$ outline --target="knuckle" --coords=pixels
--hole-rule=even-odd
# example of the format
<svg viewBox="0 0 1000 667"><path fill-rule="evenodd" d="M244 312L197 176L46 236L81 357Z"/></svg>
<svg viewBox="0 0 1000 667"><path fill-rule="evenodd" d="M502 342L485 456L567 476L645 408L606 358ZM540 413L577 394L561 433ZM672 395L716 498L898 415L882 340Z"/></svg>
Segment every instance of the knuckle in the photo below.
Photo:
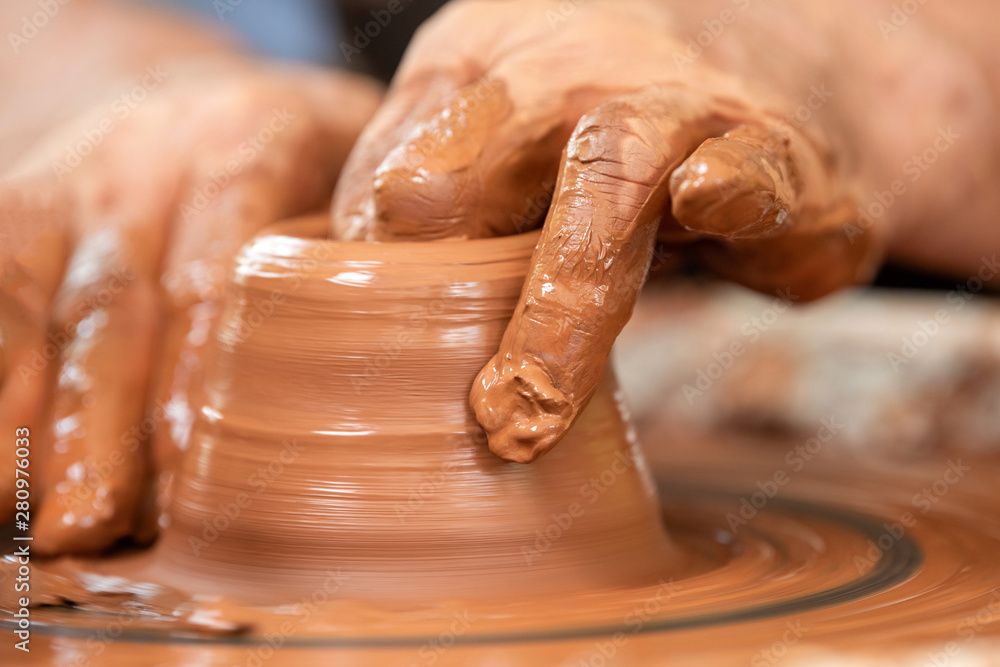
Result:
<svg viewBox="0 0 1000 667"><path fill-rule="evenodd" d="M668 152L663 145L663 135L646 117L643 111L630 102L617 100L608 103L585 115L578 124L567 148L567 158L581 164L588 165L593 173L603 180L609 180L624 185L651 187L659 181L667 167Z"/></svg>

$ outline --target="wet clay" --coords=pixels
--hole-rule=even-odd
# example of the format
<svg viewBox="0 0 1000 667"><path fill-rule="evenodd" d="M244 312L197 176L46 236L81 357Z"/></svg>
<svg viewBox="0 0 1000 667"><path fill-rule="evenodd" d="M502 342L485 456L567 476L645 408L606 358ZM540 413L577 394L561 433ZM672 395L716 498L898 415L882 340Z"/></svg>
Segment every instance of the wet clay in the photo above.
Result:
<svg viewBox="0 0 1000 667"><path fill-rule="evenodd" d="M191 445L179 474L169 521L158 551L178 572L228 582L239 592L248 580L283 594L313 588L337 567L352 573L340 591L351 598L425 599L481 594L518 596L530 592L613 587L655 580L669 562L670 548L659 519L653 487L610 373L605 374L598 397L561 454L543 466L528 469L501 461L490 453L465 399L474 376L495 347L517 299L538 234L510 238L423 244L349 244L283 236L260 237L240 253L222 312L197 409ZM536 543L546 556L527 568ZM300 231L316 221L295 224Z"/></svg>
<svg viewBox="0 0 1000 667"><path fill-rule="evenodd" d="M285 604L323 585L332 572L345 572L337 595L356 600L430 601L480 597L498 599L635 586L656 581L671 569L675 551L663 529L652 482L610 371L561 453L531 469L505 462L490 454L466 400L474 376L497 345L521 289L538 235L427 244L345 244L300 236L321 228L316 219L284 225L285 234L258 237L239 254L205 366L205 378L192 399L195 416L190 446L171 492L173 501L158 545L129 580L159 582L142 604L171 618L170 600L190 600L181 590L228 597L243 603ZM74 587L71 577L57 587L78 592L61 595L82 606L105 604L106 584L92 596L85 581Z"/></svg>
<svg viewBox="0 0 1000 667"><path fill-rule="evenodd" d="M569 592L559 595L529 594L513 599L479 596L433 601L357 599L340 591L350 580L352 570L334 570L314 589L269 607L217 597L218 587L205 579L195 584L171 573L171 561L138 563L122 558L34 567L38 601L58 606L34 610L33 664L62 664L100 657L102 664L141 664L153 645L160 664L243 664L266 655L268 665L321 665L335 659L363 665L424 665L430 654L442 665L480 663L501 658L522 665L577 665L613 645L620 664L656 664L665 654L685 665L745 664L780 652L783 664L816 664L808 661L826 657L834 664L921 664L953 643L968 661L990 656L1000 640L1000 570L993 555L1000 546L995 480L1000 471L995 458L972 455L941 456L902 468L897 463L865 465L831 457L793 477L769 498L763 488L783 461L759 446L727 447L711 441L690 442L679 454L669 441L651 442L664 496L663 513L679 550L668 577L643 585ZM1 646L0 657L13 655L11 646Z"/></svg>
<svg viewBox="0 0 1000 667"><path fill-rule="evenodd" d="M897 651L949 641L965 618L987 608L1000 585L995 497L995 459L932 460L907 470L831 462L778 484L772 480L778 461L762 447L732 450L705 443L652 442L664 499L658 506L648 469L609 372L561 446L530 467L502 461L488 452L465 399L473 378L499 339L514 309L538 234L476 241L360 245L311 240L312 219L257 239L240 253L210 350L189 453L178 476L169 524L151 552L33 564L32 593L39 661L102 660L102 664L135 664L154 642L159 660L244 662L263 651L279 664L318 664L333 657L380 665L482 661L501 652L525 664L574 664L608 643L639 664L668 653L713 661L752 658L794 628L803 631L794 648L845 651L873 645ZM976 650L997 633L992 616L975 627ZM931 511L912 503L923 486L937 494ZM11 587L4 587L3 609L15 609ZM0 566L0 577L14 578L14 560ZM448 652L429 649L443 636Z"/></svg>

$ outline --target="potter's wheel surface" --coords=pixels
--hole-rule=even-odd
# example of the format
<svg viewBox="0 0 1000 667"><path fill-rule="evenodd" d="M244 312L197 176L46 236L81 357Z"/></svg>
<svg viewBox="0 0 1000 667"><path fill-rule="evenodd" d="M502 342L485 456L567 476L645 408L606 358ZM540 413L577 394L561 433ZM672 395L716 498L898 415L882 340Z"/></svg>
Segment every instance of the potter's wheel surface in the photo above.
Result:
<svg viewBox="0 0 1000 667"><path fill-rule="evenodd" d="M455 612L475 620L454 643L517 642L668 631L715 626L809 611L861 599L899 585L918 572L923 559L919 546L904 534L861 571L851 560L852 554L864 550L868 539L875 543L885 531L877 518L855 512L803 501L774 498L754 518L753 524L733 535L720 519L739 505L739 496L727 491L698 487L683 488L680 483L666 478L662 483L664 520L686 553L683 570L646 587L614 592L581 591L579 595L529 605L462 603L420 612L421 619L407 619L408 611L379 610L386 625L395 625L396 632L372 634L369 617L366 628L352 628L349 621L329 619L339 630L300 632L286 641L289 646L340 646L419 645L431 636L397 631L409 621L423 625L450 624ZM122 632L125 639L148 642L218 643L252 645L261 640L254 632L232 637L198 637L142 625L141 620ZM110 615L54 608L43 631L62 636L86 637ZM584 614L574 620L574 609Z"/></svg>
<svg viewBox="0 0 1000 667"><path fill-rule="evenodd" d="M242 634L211 636L174 632L141 617L122 624L122 615L42 608L36 616L36 639L64 663L94 654L94 637L114 632L115 641L97 644L101 653L145 660L151 652L170 655L132 664L173 664L191 659L192 664L255 664L253 656L269 655L266 664L321 664L331 656L351 656L364 664L394 665L465 664L655 664L660 660L758 661L834 652L838 655L916 655L913 665L936 648L954 645L968 654L990 644L1000 618L1000 523L995 501L981 492L1000 474L996 461L961 456L956 484L938 483L956 459L926 462L927 476L897 475L889 471L825 465L793 477L768 498L775 463L765 454L750 452L722 463L685 455L668 466L657 459L664 517L685 556L661 580L633 590L585 591L555 599L537 599L521 604L456 601L429 609L394 608L333 599L307 621L297 621L282 634L281 615L255 614L257 629ZM941 491L929 509L912 503L914 492L925 488ZM282 650L272 650L279 636ZM612 651L616 662L605 662Z"/></svg>

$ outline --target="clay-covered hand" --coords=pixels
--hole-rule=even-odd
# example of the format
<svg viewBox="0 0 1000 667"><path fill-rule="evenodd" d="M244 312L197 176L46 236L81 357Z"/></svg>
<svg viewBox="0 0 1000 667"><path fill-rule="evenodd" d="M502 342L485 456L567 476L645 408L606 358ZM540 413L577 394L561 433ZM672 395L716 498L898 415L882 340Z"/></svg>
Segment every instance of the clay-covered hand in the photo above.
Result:
<svg viewBox="0 0 1000 667"><path fill-rule="evenodd" d="M378 85L351 75L247 61L191 64L190 69L153 64L137 79L114 89L103 103L50 133L3 176L0 186L2 385L0 389L0 433L11 443L15 427L41 424L32 430L31 523L38 553L98 551L136 530L143 505L151 504L150 488L168 489L174 455L184 448L191 419L187 393L197 385L203 349L232 254L264 224L326 207L344 158L381 99ZM0 507L5 514L14 508L12 452L0 462Z"/></svg>
<svg viewBox="0 0 1000 667"><path fill-rule="evenodd" d="M335 197L332 227L341 239L388 241L508 235L545 225L523 293L499 350L475 381L469 400L494 452L509 461L530 462L548 451L568 429L594 391L616 337L628 319L658 246L654 270L684 257L694 258L718 273L762 291L787 290L803 301L865 278L873 268L879 234L844 234L857 209L851 198L861 178L849 170L848 133L809 68L783 59L784 77L768 77L765 65L781 48L738 40L735 25L766 42L746 0L715 1L699 8L707 23L665 0L593 0L585 2L514 0L507 2L458 2L420 30L383 106L350 157ZM686 35L708 34L712 46L691 49Z"/></svg>

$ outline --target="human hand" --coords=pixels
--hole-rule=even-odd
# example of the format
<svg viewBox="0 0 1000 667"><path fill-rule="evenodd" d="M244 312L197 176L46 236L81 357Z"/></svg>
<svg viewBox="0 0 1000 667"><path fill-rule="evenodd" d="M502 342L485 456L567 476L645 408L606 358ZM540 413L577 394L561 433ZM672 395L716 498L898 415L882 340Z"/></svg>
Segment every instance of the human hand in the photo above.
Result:
<svg viewBox="0 0 1000 667"><path fill-rule="evenodd" d="M242 243L265 224L326 207L344 158L381 98L378 86L354 76L245 61L176 71L151 66L135 88L127 87L71 123L55 129L0 180L0 234L2 238L0 306L0 433L12 434L17 427L33 425L32 493L43 493L31 510L35 550L48 554L101 550L137 530L152 498L150 480L165 495L176 457L184 449L191 418L188 393L197 388L203 353L231 258ZM0 507L13 509L14 479L12 454L0 460Z"/></svg>
<svg viewBox="0 0 1000 667"><path fill-rule="evenodd" d="M499 350L476 379L469 399L494 453L510 461L531 462L557 443L593 394L616 337L628 319L657 245L684 253L720 275L762 291L788 290L798 299L811 299L869 276L879 255L878 229L852 239L843 229L856 219L855 193L862 187L863 168L847 168L860 140L837 109L824 109L807 64L772 78L765 65L775 58L723 31L711 53L692 59L683 36L702 24L662 0L593 0L584 4L514 0L506 2L456 2L418 32L385 102L349 159L334 200L333 230L341 239L385 241L507 235L546 223L523 292ZM698 11L717 12L719 25L730 25L751 3L747 0L708 3ZM795 116L800 107L816 118L807 126Z"/></svg>

